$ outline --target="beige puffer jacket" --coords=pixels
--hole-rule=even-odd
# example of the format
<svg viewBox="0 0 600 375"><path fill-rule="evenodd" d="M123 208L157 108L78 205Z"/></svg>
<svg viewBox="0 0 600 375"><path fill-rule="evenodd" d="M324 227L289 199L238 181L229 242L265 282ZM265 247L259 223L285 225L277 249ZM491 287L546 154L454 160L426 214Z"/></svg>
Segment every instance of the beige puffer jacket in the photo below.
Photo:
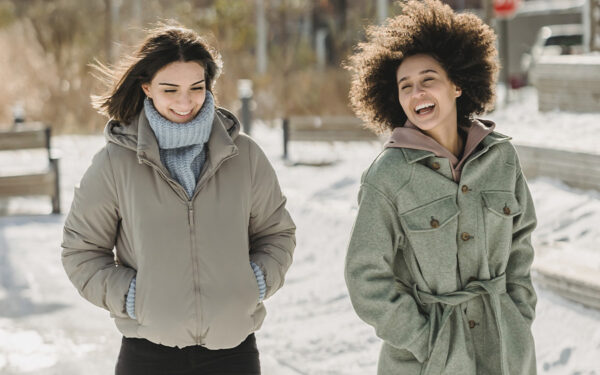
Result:
<svg viewBox="0 0 600 375"><path fill-rule="evenodd" d="M239 132L240 124L232 114L220 108L216 112L211 135L207 145L207 159L191 201L187 196L183 187L171 177L160 161L158 144L143 111L131 124L125 126L113 121L108 123L105 132L108 143L95 157L75 191L74 199L64 227L62 261L68 276L84 298L110 312L122 334L127 337L140 337L163 345L180 347L202 345L210 349L234 348L252 332L260 328L266 314L263 304L258 302L259 292L250 261L259 265L265 275L267 286L266 298L272 295L283 285L285 273L291 264L295 241L295 226L285 207L286 199L282 194L274 171L263 152L251 138ZM125 297L134 274L136 276L136 320L130 319L125 310Z"/></svg>

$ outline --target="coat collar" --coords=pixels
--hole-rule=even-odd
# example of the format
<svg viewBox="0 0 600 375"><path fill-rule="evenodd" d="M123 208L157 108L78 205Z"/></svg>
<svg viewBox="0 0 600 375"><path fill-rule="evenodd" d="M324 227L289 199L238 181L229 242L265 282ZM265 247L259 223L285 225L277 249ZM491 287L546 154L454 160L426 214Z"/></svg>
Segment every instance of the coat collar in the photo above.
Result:
<svg viewBox="0 0 600 375"><path fill-rule="evenodd" d="M135 152L140 163L144 162L148 162L163 172L168 176L168 172L161 162L158 143L143 110L130 123L125 125L113 120L109 121L105 129L104 134L108 141L119 145ZM218 107L213 120L213 126L210 137L207 143L207 159L208 167L214 166L218 166L224 159L237 153L237 147L234 142L238 135L240 130L240 124L233 114L226 110Z"/></svg>
<svg viewBox="0 0 600 375"><path fill-rule="evenodd" d="M412 164L418 161L434 156L444 157L444 155L435 155L437 154L431 150L435 148L433 146L427 147L422 147L421 149L415 148L410 148L397 142L396 146L388 141L384 147L396 147L401 148L408 163ZM495 144L506 142L510 140L511 138L500 133L492 131L483 138L480 142L475 142L481 145L481 149L474 153L473 157L475 157L486 151ZM475 120L490 128L494 123L486 120ZM408 131L418 132L418 130L410 129L402 129ZM436 141L430 140L433 144ZM425 135L421 138L427 138ZM415 139L418 135L414 135ZM417 134L421 135L422 133Z"/></svg>

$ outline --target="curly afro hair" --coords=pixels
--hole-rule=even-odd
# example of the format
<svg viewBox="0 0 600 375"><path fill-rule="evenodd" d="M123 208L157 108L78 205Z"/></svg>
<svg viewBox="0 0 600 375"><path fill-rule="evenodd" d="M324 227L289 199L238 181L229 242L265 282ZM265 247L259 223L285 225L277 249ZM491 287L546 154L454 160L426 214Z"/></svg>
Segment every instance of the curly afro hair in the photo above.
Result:
<svg viewBox="0 0 600 375"><path fill-rule="evenodd" d="M457 100L457 119L459 124L467 124L474 114L480 114L491 108L495 94L495 83L499 67L495 45L495 33L474 14L457 14L448 6L437 0L411 0L402 4L402 14L390 19L383 26L372 26L367 29L367 41L358 44L356 52L350 56L346 66L352 73L350 96L351 105L357 116L363 119L371 129L378 133L382 133L393 128L403 126L407 118L399 102L396 74L397 69L405 57L420 54L430 55L440 63L453 83L462 89L462 94Z"/></svg>

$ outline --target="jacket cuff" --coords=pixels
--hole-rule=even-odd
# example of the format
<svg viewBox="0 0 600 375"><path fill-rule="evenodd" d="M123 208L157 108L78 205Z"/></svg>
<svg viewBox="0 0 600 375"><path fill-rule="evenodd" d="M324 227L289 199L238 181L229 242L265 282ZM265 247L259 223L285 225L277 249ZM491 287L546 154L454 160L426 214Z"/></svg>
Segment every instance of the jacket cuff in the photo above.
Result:
<svg viewBox="0 0 600 375"><path fill-rule="evenodd" d="M136 281L136 277L134 277L131 281L128 292L126 298L126 311L128 315L131 319L136 319L135 310L135 301Z"/></svg>
<svg viewBox="0 0 600 375"><path fill-rule="evenodd" d="M250 262L251 266L253 270L255 277L257 281L259 292L259 303L263 301L265 297L266 293L267 286L266 285L264 273L258 265L251 261Z"/></svg>

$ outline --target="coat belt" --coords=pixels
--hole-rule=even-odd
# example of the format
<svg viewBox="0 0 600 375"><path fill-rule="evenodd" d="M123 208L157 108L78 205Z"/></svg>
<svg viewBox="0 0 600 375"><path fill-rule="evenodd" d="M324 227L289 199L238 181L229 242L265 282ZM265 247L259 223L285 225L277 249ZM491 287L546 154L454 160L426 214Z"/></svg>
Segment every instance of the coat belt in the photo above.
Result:
<svg viewBox="0 0 600 375"><path fill-rule="evenodd" d="M403 290L412 294L416 301L422 305L435 304L440 304L442 308L433 308L430 317L430 326L433 330L432 322L440 322L437 332L430 332L429 358L421 371L421 375L440 375L444 371L450 350L450 339L451 335L449 321L459 305L472 299L486 294L490 296L491 306L500 344L501 374L508 375L508 366L500 316L501 312L500 296L506 292L506 278L504 274L491 280L475 281L469 282L463 290L437 295L418 290L415 283L411 290L402 284Z"/></svg>

